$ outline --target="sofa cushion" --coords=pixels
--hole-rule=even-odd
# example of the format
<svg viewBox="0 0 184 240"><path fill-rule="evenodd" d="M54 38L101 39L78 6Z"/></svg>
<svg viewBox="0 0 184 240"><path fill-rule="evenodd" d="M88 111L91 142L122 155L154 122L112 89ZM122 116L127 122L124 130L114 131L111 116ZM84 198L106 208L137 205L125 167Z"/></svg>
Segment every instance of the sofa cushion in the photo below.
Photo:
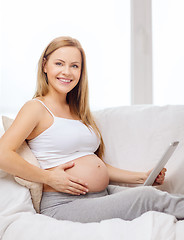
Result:
<svg viewBox="0 0 184 240"><path fill-rule="evenodd" d="M30 191L32 199L33 205L36 211L39 212L39 207L41 199L42 193L42 189L43 185L41 183L31 182L18 177L15 177L15 181L22 185L23 186L27 187ZM37 160L30 149L25 140L22 145L17 149L17 153L23 158L30 163L34 165L39 167L39 164ZM11 119L5 116L2 116L2 119L5 132L11 125L13 121L13 119Z"/></svg>

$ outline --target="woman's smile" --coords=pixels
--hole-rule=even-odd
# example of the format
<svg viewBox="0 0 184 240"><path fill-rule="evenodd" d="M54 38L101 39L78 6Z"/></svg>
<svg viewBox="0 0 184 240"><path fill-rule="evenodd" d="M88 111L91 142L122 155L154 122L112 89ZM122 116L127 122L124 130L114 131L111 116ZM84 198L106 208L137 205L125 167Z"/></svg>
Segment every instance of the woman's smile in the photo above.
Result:
<svg viewBox="0 0 184 240"><path fill-rule="evenodd" d="M70 83L71 82L73 81L70 79L65 78L61 78L57 77L57 78L59 81L60 82L63 84L67 84L66 85Z"/></svg>

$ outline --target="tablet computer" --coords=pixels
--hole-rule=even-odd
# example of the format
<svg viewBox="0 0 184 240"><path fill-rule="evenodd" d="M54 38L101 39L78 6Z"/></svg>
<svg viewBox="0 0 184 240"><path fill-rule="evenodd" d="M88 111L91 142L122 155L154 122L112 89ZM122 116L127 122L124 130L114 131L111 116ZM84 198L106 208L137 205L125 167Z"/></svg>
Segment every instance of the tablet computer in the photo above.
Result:
<svg viewBox="0 0 184 240"><path fill-rule="evenodd" d="M171 143L166 151L162 157L160 161L158 161L158 162L146 180L143 185L145 186L149 186L153 184L156 178L164 167L172 155L179 143L180 142L176 141L172 143Z"/></svg>

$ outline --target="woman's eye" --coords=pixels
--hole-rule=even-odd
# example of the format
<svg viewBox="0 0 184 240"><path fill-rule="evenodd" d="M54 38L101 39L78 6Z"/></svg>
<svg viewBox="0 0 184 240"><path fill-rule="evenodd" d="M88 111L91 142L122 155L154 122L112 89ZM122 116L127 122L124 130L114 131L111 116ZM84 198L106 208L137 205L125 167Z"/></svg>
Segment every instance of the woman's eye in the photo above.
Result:
<svg viewBox="0 0 184 240"><path fill-rule="evenodd" d="M78 65L74 65L71 67L75 68L78 68Z"/></svg>
<svg viewBox="0 0 184 240"><path fill-rule="evenodd" d="M60 62L56 62L56 64L57 66L61 66L63 64Z"/></svg>

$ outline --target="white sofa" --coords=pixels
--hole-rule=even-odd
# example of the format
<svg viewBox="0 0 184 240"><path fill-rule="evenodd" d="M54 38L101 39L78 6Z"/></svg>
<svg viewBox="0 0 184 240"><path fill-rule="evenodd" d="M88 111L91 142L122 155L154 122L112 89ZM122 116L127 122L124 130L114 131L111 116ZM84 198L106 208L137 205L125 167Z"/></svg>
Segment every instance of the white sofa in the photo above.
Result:
<svg viewBox="0 0 184 240"><path fill-rule="evenodd" d="M180 142L178 147L166 166L168 171L164 185L159 187L161 189L171 193L184 194L184 106L127 106L101 110L94 113L98 125L101 130L106 148L104 160L112 165L129 170L142 171L146 171L152 168L160 158L170 143L176 140ZM74 240L78 239L99 240L103 239L110 240L128 239L137 240L179 240L184 238L184 221L177 221L174 216L162 213L150 211L137 218L132 221L126 221L119 219L104 220L99 223L89 223L85 224L67 221L59 221L36 213L32 203L29 189L18 184L12 176L1 171L0 174L0 239L5 240L31 240L35 239L44 240ZM121 190L123 187L115 186L108 187L112 193ZM133 186L123 186L127 188ZM1 128L0 133L4 132Z"/></svg>

